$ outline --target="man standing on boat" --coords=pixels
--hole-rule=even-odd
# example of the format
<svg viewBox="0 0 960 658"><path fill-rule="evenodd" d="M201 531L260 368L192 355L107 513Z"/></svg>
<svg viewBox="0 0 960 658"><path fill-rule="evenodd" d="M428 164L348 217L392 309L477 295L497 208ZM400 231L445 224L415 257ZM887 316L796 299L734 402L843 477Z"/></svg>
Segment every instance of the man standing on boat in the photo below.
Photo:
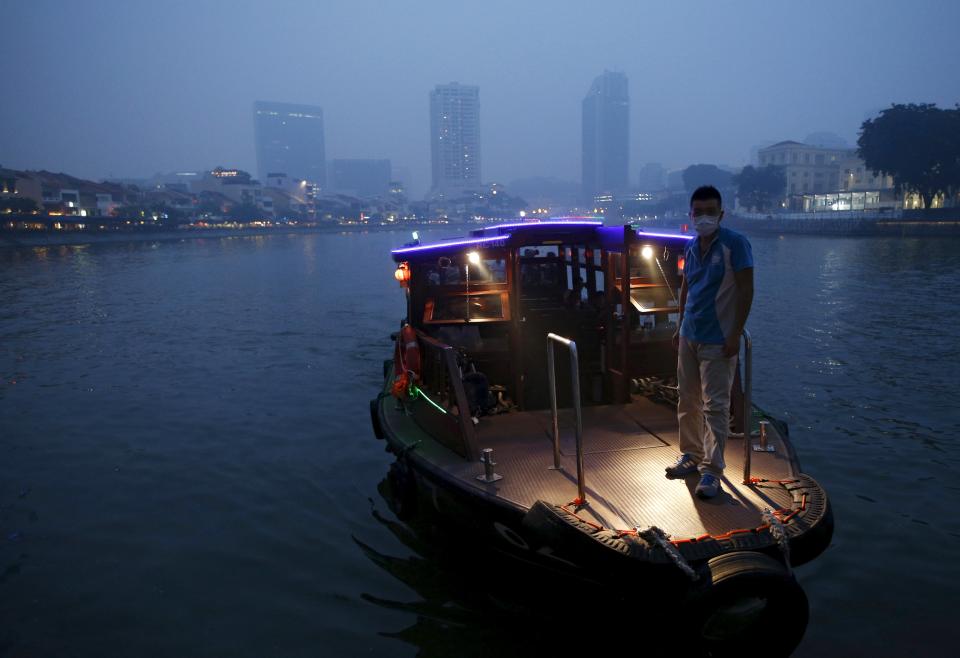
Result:
<svg viewBox="0 0 960 658"><path fill-rule="evenodd" d="M712 498L720 492L720 481L724 468L724 446L729 431L731 390L737 365L740 341L753 299L753 258L750 244L744 236L720 225L723 215L721 194L713 186L703 186L693 192L690 202L690 213L698 238L689 241L685 251L682 283L679 304L679 329L674 336L674 345L678 352L678 379L679 397L678 412L680 455L674 464L666 468L667 477L680 477L699 471L701 478L695 492L701 498Z"/></svg>

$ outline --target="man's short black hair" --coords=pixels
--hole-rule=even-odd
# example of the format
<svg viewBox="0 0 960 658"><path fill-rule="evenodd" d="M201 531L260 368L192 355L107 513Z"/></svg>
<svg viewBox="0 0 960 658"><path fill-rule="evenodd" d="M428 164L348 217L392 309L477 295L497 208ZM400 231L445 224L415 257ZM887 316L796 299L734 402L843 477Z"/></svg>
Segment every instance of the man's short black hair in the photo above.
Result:
<svg viewBox="0 0 960 658"><path fill-rule="evenodd" d="M722 197L718 189L711 185L705 185L697 188L692 194L690 200L691 207L694 201L707 201L713 199L717 199L718 207L722 208Z"/></svg>

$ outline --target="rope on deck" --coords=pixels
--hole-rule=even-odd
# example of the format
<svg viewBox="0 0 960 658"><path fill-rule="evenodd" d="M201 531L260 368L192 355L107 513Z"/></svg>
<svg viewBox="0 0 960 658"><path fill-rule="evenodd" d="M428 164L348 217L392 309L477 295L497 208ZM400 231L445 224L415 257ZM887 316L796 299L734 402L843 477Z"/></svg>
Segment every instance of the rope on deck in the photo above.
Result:
<svg viewBox="0 0 960 658"><path fill-rule="evenodd" d="M651 526L645 530L640 530L640 527L634 528L639 536L650 544L660 546L669 558L675 563L677 567L693 581L698 580L699 576L696 572L683 557L674 544L669 541L668 536L664 531L655 526Z"/></svg>
<svg viewBox="0 0 960 658"><path fill-rule="evenodd" d="M780 550L783 555L785 565L788 572L792 574L792 568L790 562L790 549L788 539L784 525L774 512L769 508L763 508L762 517L769 527L769 531L776 541Z"/></svg>
<svg viewBox="0 0 960 658"><path fill-rule="evenodd" d="M672 551L664 547L664 551L675 561L674 554L689 568L679 549L682 545L702 542L706 540L722 541L731 539L738 535L759 533L767 530L783 552L787 569L791 570L789 555L789 542L785 526L798 514L807 509L807 492L802 492L799 505L793 509L782 508L775 510L765 509L761 516L764 523L758 527L733 529L721 534L705 534L700 536L681 539L673 539L654 525L642 532L638 527L624 530L610 529L619 538L630 535L643 537L649 543L663 546L662 541L670 545ZM582 506L582 501L576 500L557 507L597 531L606 530L604 526L591 521L581 516L578 512ZM770 479L753 477L749 484L758 485L767 484L781 486L789 491L788 485L799 483L801 479ZM643 535L656 529L652 539Z"/></svg>

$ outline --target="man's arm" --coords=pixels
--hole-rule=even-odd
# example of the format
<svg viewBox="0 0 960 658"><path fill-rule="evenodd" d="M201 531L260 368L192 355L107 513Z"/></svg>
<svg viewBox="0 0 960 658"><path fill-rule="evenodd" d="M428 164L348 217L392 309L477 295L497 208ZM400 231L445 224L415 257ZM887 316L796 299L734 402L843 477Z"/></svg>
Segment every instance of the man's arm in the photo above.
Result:
<svg viewBox="0 0 960 658"><path fill-rule="evenodd" d="M687 295L687 285L685 276L681 276L681 286L679 300L679 310L677 328L673 337L673 345L675 349L679 349L680 328L682 325L683 318Z"/></svg>
<svg viewBox="0 0 960 658"><path fill-rule="evenodd" d="M748 267L734 273L734 277L736 288L736 316L733 334L726 339L724 350L725 356L731 357L739 353L739 344L752 304L754 289L753 267Z"/></svg>

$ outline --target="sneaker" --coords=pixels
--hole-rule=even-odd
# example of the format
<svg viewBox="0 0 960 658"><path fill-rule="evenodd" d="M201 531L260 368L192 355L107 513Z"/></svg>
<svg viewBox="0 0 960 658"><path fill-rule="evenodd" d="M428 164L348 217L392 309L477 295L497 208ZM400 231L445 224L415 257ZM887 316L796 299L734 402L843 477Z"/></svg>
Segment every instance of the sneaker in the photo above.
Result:
<svg viewBox="0 0 960 658"><path fill-rule="evenodd" d="M676 460L675 463L665 468L666 473L668 477L681 477L697 471L697 464L691 455L682 452Z"/></svg>
<svg viewBox="0 0 960 658"><path fill-rule="evenodd" d="M700 481L695 490L695 494L699 497L705 499L709 499L714 497L721 491L721 484L718 477L710 473L703 473L701 477Z"/></svg>

